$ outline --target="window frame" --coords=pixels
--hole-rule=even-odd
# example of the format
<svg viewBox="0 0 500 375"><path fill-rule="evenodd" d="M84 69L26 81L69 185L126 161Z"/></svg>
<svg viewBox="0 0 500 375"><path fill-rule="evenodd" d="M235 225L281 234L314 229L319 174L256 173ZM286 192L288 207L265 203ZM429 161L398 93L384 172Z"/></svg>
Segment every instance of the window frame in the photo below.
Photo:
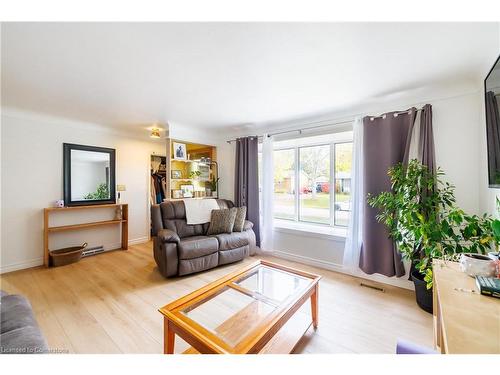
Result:
<svg viewBox="0 0 500 375"><path fill-rule="evenodd" d="M336 199L335 184L336 174L335 170L336 152L336 144L344 144L353 143L352 137L329 142L317 142L294 146L276 147L273 148L273 152L277 151L294 150L294 166L295 180L294 215L294 219L288 219L277 217L273 215L274 220L284 220L284 221L324 227L328 227L345 230L348 226L338 225L335 224L335 207ZM333 194L330 192L329 202L329 224L310 221L300 219L300 148L318 147L319 146L329 146L330 168L329 184L331 192L333 188Z"/></svg>

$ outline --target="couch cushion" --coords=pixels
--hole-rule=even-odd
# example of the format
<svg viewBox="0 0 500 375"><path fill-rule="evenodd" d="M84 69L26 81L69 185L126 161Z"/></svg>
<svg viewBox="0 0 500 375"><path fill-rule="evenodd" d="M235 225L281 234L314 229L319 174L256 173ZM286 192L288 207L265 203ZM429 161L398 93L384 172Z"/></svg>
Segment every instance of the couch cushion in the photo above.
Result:
<svg viewBox="0 0 500 375"><path fill-rule="evenodd" d="M31 307L27 299L19 295L9 295L1 298L0 309L1 321L0 328L0 332L3 333L17 329L26 326L38 326L34 318Z"/></svg>
<svg viewBox="0 0 500 375"><path fill-rule="evenodd" d="M48 350L47 342L37 326L25 326L0 334L1 348L1 354L35 354L46 353Z"/></svg>
<svg viewBox="0 0 500 375"><path fill-rule="evenodd" d="M218 266L219 253L217 252L210 255L205 256L193 259L188 259L180 260L179 263L178 273L180 276L202 271L216 267Z"/></svg>
<svg viewBox="0 0 500 375"><path fill-rule="evenodd" d="M242 260L243 258L249 254L249 247L250 246L246 245L241 247L233 249L220 251L219 254L219 265L227 264Z"/></svg>
<svg viewBox="0 0 500 375"><path fill-rule="evenodd" d="M0 305L0 341L2 353L42 353L47 351L47 344L42 334L34 317L31 306L27 299L19 295L2 295Z"/></svg>
<svg viewBox="0 0 500 375"><path fill-rule="evenodd" d="M204 236L195 236L191 237L182 238L178 246L179 259L191 259L200 257L212 254L218 252L218 242L216 238Z"/></svg>
<svg viewBox="0 0 500 375"><path fill-rule="evenodd" d="M226 250L238 248L249 244L249 240L247 232L234 232L229 234L227 233L215 235L214 236L217 240L219 244L219 250Z"/></svg>
<svg viewBox="0 0 500 375"><path fill-rule="evenodd" d="M212 211L210 224L207 231L207 235L214 235L224 233L231 233L233 229L234 224L237 212L237 208L226 209L214 210Z"/></svg>
<svg viewBox="0 0 500 375"><path fill-rule="evenodd" d="M208 227L210 223L189 225L185 219L180 220L179 218L175 220L171 220L170 223L173 223L175 227L175 231L179 236L181 238L196 236L204 236L207 232Z"/></svg>

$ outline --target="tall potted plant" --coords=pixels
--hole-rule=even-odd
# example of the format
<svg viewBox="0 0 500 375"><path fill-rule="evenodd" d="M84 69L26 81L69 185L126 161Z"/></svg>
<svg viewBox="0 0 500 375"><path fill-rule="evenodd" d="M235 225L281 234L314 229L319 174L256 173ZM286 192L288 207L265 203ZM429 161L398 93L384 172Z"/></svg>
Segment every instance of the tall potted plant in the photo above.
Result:
<svg viewBox="0 0 500 375"><path fill-rule="evenodd" d="M457 206L454 194L454 186L442 180L444 173L440 168L435 175L428 171L427 167L413 159L406 167L400 164L390 168L388 172L392 185L392 190L368 197L368 204L380 210L376 220L385 224L403 257L411 262L411 276L415 286L418 306L432 313L432 260L436 258L455 260L462 253L478 253L485 254L498 239L493 230L495 223L489 215L480 216L467 214Z"/></svg>

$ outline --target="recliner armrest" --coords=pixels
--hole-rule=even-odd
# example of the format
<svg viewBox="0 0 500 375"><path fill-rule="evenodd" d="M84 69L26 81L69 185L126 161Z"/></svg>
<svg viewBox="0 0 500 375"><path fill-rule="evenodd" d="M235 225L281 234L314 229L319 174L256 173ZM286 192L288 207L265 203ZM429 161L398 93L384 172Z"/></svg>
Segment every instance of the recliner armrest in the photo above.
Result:
<svg viewBox="0 0 500 375"><path fill-rule="evenodd" d="M158 238L161 242L178 243L180 242L180 238L177 233L171 230L167 229L162 229L158 231Z"/></svg>
<svg viewBox="0 0 500 375"><path fill-rule="evenodd" d="M251 222L247 220L246 219L243 227L243 230L247 230L252 229L254 224Z"/></svg>

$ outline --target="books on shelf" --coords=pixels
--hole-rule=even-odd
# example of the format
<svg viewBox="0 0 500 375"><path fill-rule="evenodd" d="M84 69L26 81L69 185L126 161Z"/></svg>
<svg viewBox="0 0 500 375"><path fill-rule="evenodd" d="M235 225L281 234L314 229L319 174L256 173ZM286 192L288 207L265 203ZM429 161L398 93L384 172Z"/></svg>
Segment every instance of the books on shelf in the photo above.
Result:
<svg viewBox="0 0 500 375"><path fill-rule="evenodd" d="M479 290L482 295L490 296L500 298L500 279L491 277L476 276L476 283Z"/></svg>

